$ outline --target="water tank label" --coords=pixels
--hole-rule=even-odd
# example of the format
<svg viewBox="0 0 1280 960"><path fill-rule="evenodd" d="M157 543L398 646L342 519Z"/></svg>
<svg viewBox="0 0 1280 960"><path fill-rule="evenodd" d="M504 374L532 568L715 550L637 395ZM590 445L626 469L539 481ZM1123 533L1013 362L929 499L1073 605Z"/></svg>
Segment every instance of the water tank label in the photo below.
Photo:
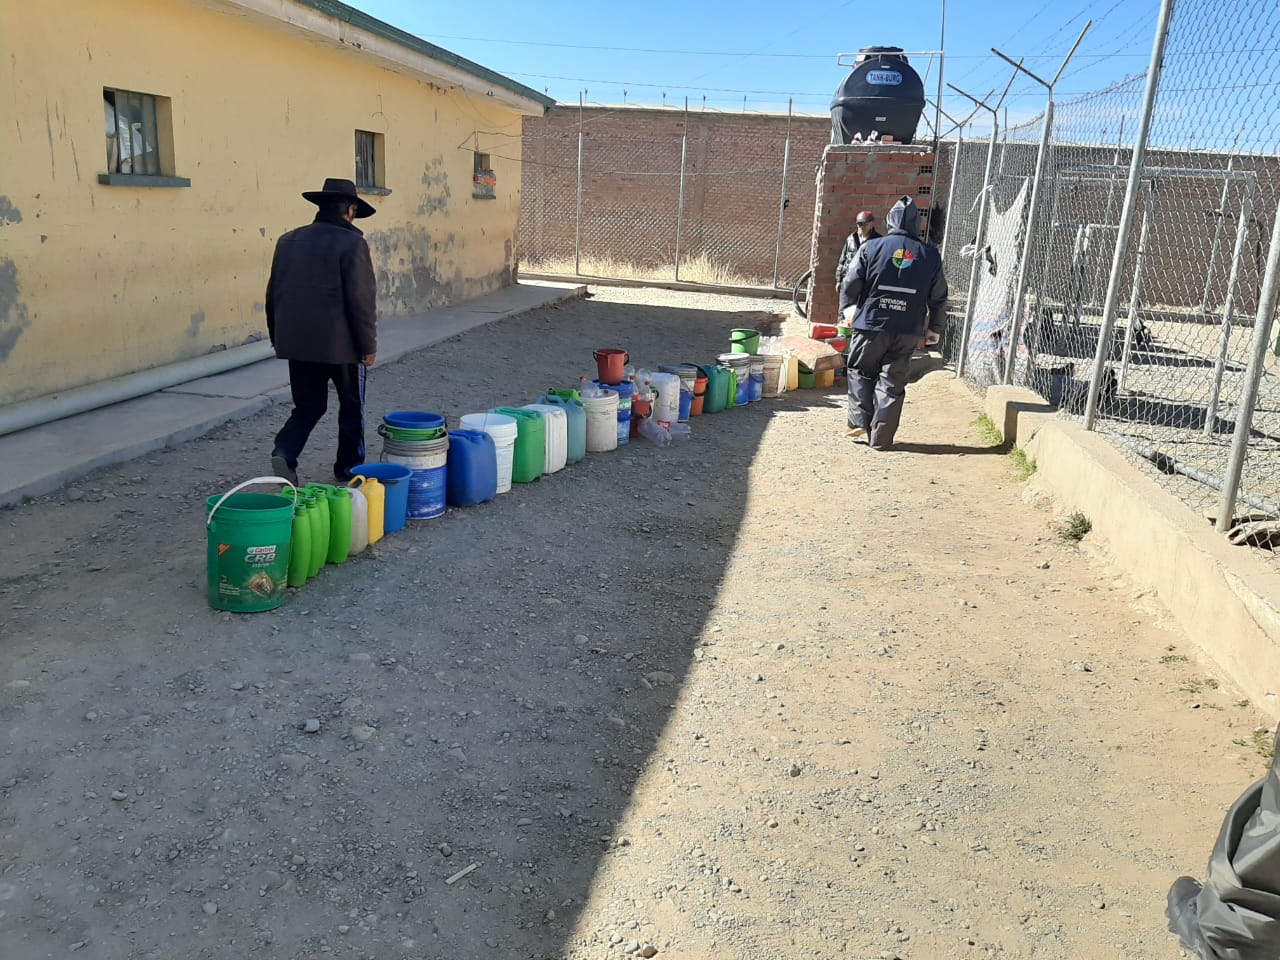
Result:
<svg viewBox="0 0 1280 960"><path fill-rule="evenodd" d="M890 70L871 70L866 75L866 80L869 84L876 85L900 85L903 79L901 72Z"/></svg>

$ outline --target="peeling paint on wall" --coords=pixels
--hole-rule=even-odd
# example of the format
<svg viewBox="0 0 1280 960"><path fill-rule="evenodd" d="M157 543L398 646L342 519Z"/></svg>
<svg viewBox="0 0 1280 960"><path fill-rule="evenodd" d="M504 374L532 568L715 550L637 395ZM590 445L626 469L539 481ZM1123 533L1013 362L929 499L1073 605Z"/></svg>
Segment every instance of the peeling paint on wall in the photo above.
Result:
<svg viewBox="0 0 1280 960"><path fill-rule="evenodd" d="M31 325L26 305L21 302L16 264L11 260L0 261L0 364L6 362L24 331Z"/></svg>
<svg viewBox="0 0 1280 960"><path fill-rule="evenodd" d="M445 253L453 247L453 236L442 243L433 243L430 233L421 227L399 227L370 233L367 238L373 256L380 312L392 314L418 312L456 300L459 292L454 281L440 276L440 258L433 253L442 247Z"/></svg>
<svg viewBox="0 0 1280 960"><path fill-rule="evenodd" d="M0 195L0 226L9 223L21 223L23 218L21 213L12 203L7 196Z"/></svg>
<svg viewBox="0 0 1280 960"><path fill-rule="evenodd" d="M451 197L448 175L443 155L434 158L425 167L421 180L424 190L419 199L418 210L419 215L428 215L444 211L448 207Z"/></svg>

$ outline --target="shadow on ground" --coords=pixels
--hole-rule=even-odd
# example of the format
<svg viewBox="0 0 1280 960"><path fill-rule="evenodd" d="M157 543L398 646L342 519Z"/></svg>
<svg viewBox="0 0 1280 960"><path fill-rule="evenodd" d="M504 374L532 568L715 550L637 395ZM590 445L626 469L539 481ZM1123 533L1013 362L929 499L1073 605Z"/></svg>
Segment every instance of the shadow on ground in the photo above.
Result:
<svg viewBox="0 0 1280 960"><path fill-rule="evenodd" d="M0 515L7 553L24 558L0 579L3 686L0 690L0 860L5 864L0 929L6 960L25 960L75 949L80 957L392 957L556 957L564 954L598 866L624 839L615 832L639 773L652 755L712 608L745 509L748 469L773 412L805 404L794 397L695 420L693 439L661 450L638 440L499 498L392 535L369 554L326 571L277 611L242 618L205 607L203 499L264 470L271 437L288 411L281 405L194 442L106 471L78 484L79 499L47 498ZM625 346L639 365L714 358L732 329L760 315L596 302L552 306L464 334L374 372L369 385L370 421L388 409L429 409L456 416L501 404L525 403L592 370L592 347ZM336 429L330 413L304 457L302 473L324 478ZM450 886L445 879L474 863L476 869ZM323 725L314 736L301 731L311 717Z"/></svg>

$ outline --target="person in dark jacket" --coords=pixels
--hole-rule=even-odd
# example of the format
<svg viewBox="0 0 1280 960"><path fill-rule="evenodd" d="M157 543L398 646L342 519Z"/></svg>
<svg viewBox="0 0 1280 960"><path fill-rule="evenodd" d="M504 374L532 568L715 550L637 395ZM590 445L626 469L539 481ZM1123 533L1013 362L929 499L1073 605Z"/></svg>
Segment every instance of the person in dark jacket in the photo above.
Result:
<svg viewBox="0 0 1280 960"><path fill-rule="evenodd" d="M288 361L294 410L275 439L271 460L274 472L296 484L298 459L313 429L327 410L328 384L333 382L339 402L338 447L333 467L334 480L346 482L349 469L364 462L364 401L366 370L374 363L376 352L376 283L368 244L352 220L372 216L377 210L357 195L353 181L329 177L322 190L303 192L302 197L319 207L314 222L284 234L277 242L266 292L265 305L268 332L277 356Z"/></svg>
<svg viewBox="0 0 1280 960"><path fill-rule="evenodd" d="M855 220L855 229L847 238L836 268L836 286L838 292L842 285L845 276L862 244L868 241L882 236L875 228L874 224L875 220L874 215L871 211L865 210L858 213Z"/></svg>
<svg viewBox="0 0 1280 960"><path fill-rule="evenodd" d="M885 217L889 235L864 243L841 285L840 315L854 327L848 351L848 437L869 436L869 444L878 451L891 448L901 417L911 356L919 343L938 343L944 326L948 291L939 251L919 239L919 214L911 198L903 196Z"/></svg>

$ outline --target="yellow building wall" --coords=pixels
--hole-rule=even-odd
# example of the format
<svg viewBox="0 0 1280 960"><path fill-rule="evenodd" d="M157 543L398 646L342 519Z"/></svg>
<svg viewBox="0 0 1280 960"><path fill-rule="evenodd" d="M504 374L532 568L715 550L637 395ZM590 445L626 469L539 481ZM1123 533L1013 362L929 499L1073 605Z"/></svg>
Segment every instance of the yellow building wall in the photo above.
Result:
<svg viewBox="0 0 1280 960"><path fill-rule="evenodd" d="M187 0L59 0L49 3L0 3L0 371L0 405L193 357L265 336L263 297L275 240L284 232L311 220L316 209L299 196L331 176L354 179L355 129L384 134L388 197L366 196L380 212L360 222L373 252L381 316L409 313L486 293L511 281L519 200L520 116L486 98L385 68L365 57ZM172 98L175 174L191 179L190 188L114 186L97 182L108 167L101 91L106 87ZM473 148L490 153L497 178L497 199L472 199Z"/></svg>

